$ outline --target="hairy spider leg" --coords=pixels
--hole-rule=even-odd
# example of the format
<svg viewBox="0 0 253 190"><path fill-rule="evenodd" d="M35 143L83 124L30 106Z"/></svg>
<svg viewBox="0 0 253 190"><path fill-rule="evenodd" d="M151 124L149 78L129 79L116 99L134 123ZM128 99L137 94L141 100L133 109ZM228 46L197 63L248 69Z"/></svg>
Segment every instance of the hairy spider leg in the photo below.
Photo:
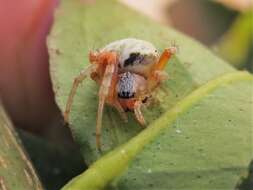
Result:
<svg viewBox="0 0 253 190"><path fill-rule="evenodd" d="M155 64L154 65L150 74L148 77L148 85L149 91L151 91L155 88L157 87L160 82L168 79L168 74L164 71L165 67L172 55L173 55L177 52L177 48L173 46L173 47L168 48L164 50L164 51L161 55L158 62Z"/></svg>
<svg viewBox="0 0 253 190"><path fill-rule="evenodd" d="M134 104L134 113L137 120L141 125L141 126L145 126L146 123L142 113L141 110L142 102L141 100L137 100Z"/></svg>
<svg viewBox="0 0 253 190"><path fill-rule="evenodd" d="M113 104L114 108L115 107L119 114L122 119L125 123L128 122L128 118L126 113L124 109L122 107L118 100L115 98Z"/></svg>
<svg viewBox="0 0 253 190"><path fill-rule="evenodd" d="M112 77L111 84L110 86L108 95L105 101L110 105L115 108L118 112L120 116L123 120L125 122L129 121L126 113L122 107L119 101L118 100L118 96L116 86L117 86L118 78L118 66L115 67L115 72L113 76ZM104 52L102 53L104 57L108 57L112 52ZM116 60L117 65L118 64L118 60Z"/></svg>
<svg viewBox="0 0 253 190"><path fill-rule="evenodd" d="M117 77L117 69L118 65L117 54L113 52L106 52L108 53L104 53L102 57L101 55L101 61L107 64L104 72L99 91L99 100L97 116L96 133L96 143L98 150L101 150L101 145L100 140L102 124L102 120L104 105L107 98L111 96L112 92L113 93L111 89L113 89L112 87L115 82L115 78ZM98 62L100 62L99 59Z"/></svg>
<svg viewBox="0 0 253 190"><path fill-rule="evenodd" d="M168 61L171 57L171 55L172 57L175 53L176 55L177 49L175 46L171 46L173 47L166 48L161 55L158 62L154 65L154 70L164 70L165 67L168 62Z"/></svg>
<svg viewBox="0 0 253 190"><path fill-rule="evenodd" d="M76 77L75 78L73 83L72 88L68 97L68 98L64 114L64 121L67 122L69 121L69 115L73 101L75 95L78 87L81 82L88 76L93 72L95 72L97 68L97 65L95 64L91 64L93 65L88 66L86 69L82 70L78 76Z"/></svg>

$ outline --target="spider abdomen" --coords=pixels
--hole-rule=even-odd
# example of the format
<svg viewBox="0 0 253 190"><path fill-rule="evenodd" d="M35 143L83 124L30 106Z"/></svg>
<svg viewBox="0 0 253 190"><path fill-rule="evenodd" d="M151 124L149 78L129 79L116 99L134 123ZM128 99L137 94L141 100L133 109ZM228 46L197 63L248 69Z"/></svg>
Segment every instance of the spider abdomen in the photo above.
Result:
<svg viewBox="0 0 253 190"><path fill-rule="evenodd" d="M104 48L100 50L103 51L115 52L118 54L119 64L119 72L121 73L129 71L131 72L140 74L144 76L147 76L153 64L155 64L158 60L159 54L156 48L149 42L137 39L132 38L128 38L128 39L119 40L111 43L104 47Z"/></svg>

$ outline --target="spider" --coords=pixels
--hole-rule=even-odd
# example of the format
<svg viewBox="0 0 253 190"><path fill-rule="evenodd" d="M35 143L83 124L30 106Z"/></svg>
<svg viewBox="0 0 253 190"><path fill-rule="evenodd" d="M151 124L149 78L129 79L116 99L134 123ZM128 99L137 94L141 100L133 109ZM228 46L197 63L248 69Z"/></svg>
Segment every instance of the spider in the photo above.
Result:
<svg viewBox="0 0 253 190"><path fill-rule="evenodd" d="M73 99L79 84L87 77L90 76L100 87L98 94L99 98L96 126L96 144L99 151L101 147L100 139L102 124L102 118L104 106L105 103L116 108L123 120L127 122L127 118L126 111L133 111L138 122L143 126L145 126L145 120L142 114L141 109L142 105L147 102L152 92L159 86L161 82L168 79L168 76L164 69L170 57L176 53L177 49L175 46L165 49L161 55L159 53L155 47L150 42L132 38L127 38L110 43L103 48L97 51L91 51L89 54L89 60L91 64L85 69L81 71L79 75L75 77L71 91L67 101L64 118L67 123L69 119L69 113L72 105Z"/></svg>

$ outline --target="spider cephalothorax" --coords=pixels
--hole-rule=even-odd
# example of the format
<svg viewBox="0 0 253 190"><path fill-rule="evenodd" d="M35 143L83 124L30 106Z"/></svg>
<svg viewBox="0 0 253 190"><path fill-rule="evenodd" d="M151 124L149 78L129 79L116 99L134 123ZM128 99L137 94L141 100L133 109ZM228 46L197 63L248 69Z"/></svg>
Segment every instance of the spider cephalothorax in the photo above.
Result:
<svg viewBox="0 0 253 190"><path fill-rule="evenodd" d="M97 116L96 139L97 146L100 150L100 139L102 123L102 117L104 105L106 103L116 108L124 120L127 121L126 111L134 111L136 118L141 125L145 125L145 121L141 111L142 104L146 102L152 91L156 89L162 81L167 79L167 74L164 70L165 66L172 55L176 53L176 48L172 47L165 49L161 56L156 49L151 43L141 40L130 38L113 42L98 51L90 52L89 56L90 64L86 69L81 71L80 75L76 77L68 99L64 115L64 119L68 122L68 117L75 93L80 82L82 82L88 75L100 85L99 94L99 100Z"/></svg>

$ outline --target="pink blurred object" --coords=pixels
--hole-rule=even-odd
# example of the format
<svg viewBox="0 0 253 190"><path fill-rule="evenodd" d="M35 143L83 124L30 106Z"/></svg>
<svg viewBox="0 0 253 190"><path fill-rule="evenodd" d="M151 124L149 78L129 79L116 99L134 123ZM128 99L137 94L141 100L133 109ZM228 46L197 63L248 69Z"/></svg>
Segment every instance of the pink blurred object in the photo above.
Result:
<svg viewBox="0 0 253 190"><path fill-rule="evenodd" d="M158 22L161 23L165 24L169 24L170 23L169 20L167 13L167 11L168 7L176 1L178 0L137 0L139 1L133 0L118 0L121 2L142 13L148 16Z"/></svg>
<svg viewBox="0 0 253 190"><path fill-rule="evenodd" d="M44 129L40 128L52 119L57 110L54 100L49 76L48 65L48 55L46 45L46 38L53 20L53 11L59 0L32 0L28 1L12 0L0 0L0 27L1 25L0 36L0 96L5 107L16 125L17 126L33 131L39 132Z"/></svg>

